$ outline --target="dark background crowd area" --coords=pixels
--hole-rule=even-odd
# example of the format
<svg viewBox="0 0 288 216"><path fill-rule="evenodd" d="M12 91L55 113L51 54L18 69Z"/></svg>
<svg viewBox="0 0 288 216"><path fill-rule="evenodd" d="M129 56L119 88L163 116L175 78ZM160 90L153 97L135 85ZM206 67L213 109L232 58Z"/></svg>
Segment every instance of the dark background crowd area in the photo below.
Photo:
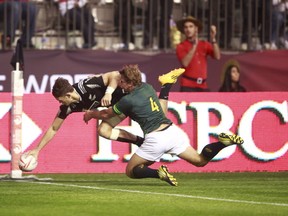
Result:
<svg viewBox="0 0 288 216"><path fill-rule="evenodd" d="M181 35L175 30L175 22L187 16L197 17L203 24L203 30L200 35L201 39L208 40L210 25L215 25L217 29L217 40L222 51L236 51L288 49L287 34L287 15L286 0L277 1L273 0L85 0L83 6L71 9L71 14L63 14L63 10L60 5L63 0L58 1L50 0L20 0L36 7L27 12L30 25L24 25L25 19L18 15L19 22L14 22L9 27L5 21L8 8L3 6L0 16L0 29L2 41L2 49L9 49L11 45L4 42L9 28L16 28L15 38L20 37L22 33L33 34L32 41L33 46L27 46L27 48L46 49L72 49L85 48L114 50L173 51L175 47L181 40ZM17 2L17 0L0 0L0 6L6 2ZM34 31L30 32L33 21L35 24ZM86 41L82 33L87 30ZM12 47L16 43L14 39L10 42ZM81 16L76 16L79 8ZM22 12L27 8L22 7ZM35 16L30 15L35 12Z"/></svg>

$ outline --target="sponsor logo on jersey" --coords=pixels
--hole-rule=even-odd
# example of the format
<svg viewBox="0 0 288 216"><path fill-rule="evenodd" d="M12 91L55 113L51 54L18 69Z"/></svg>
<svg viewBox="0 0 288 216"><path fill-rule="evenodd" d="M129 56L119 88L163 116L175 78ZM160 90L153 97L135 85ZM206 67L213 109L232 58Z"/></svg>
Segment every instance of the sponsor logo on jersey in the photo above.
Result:
<svg viewBox="0 0 288 216"><path fill-rule="evenodd" d="M89 100L94 101L96 100L96 95L94 95L90 94L89 96Z"/></svg>
<svg viewBox="0 0 288 216"><path fill-rule="evenodd" d="M82 94L88 93L87 92L83 84L83 80L80 80L78 83L78 87Z"/></svg>
<svg viewBox="0 0 288 216"><path fill-rule="evenodd" d="M97 88L101 88L101 86L97 84L87 84L86 86L92 89Z"/></svg>

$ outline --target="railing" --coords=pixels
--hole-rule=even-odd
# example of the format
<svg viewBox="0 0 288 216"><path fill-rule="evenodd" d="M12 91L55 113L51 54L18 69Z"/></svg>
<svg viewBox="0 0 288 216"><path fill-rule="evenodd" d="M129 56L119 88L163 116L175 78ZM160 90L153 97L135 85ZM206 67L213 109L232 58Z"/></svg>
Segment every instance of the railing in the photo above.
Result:
<svg viewBox="0 0 288 216"><path fill-rule="evenodd" d="M35 47L26 45L26 48L47 49L77 49L82 48L116 50L122 49L127 50L153 50L172 51L181 39L180 33L175 28L175 22L186 16L191 15L199 19L203 24L203 30L200 34L201 39L209 39L209 33L210 25L215 25L217 29L217 40L223 51L257 50L264 49L288 49L287 32L287 11L285 7L286 1L280 1L285 6L281 9L280 5L274 6L272 0L149 0L88 0L86 7L82 7L80 11L81 15L80 26L78 26L77 9L73 9L71 17L61 15L58 3L51 0L28 1L28 5L34 5L36 9L35 28L32 39L32 43ZM7 4L18 2L15 0L6 0L0 4L0 18L1 46L3 50L8 49L16 43L13 35L11 44L7 43L7 38L16 25L15 38L20 37L26 31L25 44L29 44L29 29L34 21L30 18L32 12L28 10L28 25L24 30L25 19L18 16L19 22L7 22L12 18L8 17L9 11ZM82 34L88 25L86 43ZM86 8L92 16L87 18ZM97 40L97 45L92 41ZM16 12L12 10L12 15Z"/></svg>

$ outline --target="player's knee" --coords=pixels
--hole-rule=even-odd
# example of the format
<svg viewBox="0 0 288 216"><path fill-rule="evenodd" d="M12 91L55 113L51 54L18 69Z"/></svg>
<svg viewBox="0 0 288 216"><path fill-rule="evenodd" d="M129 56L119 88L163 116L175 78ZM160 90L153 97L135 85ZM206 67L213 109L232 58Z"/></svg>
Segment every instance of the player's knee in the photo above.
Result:
<svg viewBox="0 0 288 216"><path fill-rule="evenodd" d="M133 171L133 169L132 169L127 166L126 169L126 175L130 178L134 178Z"/></svg>
<svg viewBox="0 0 288 216"><path fill-rule="evenodd" d="M198 167L204 167L209 161L205 159L205 158L200 155L198 156L200 157L194 158L191 160L187 162L189 162L195 166Z"/></svg>
<svg viewBox="0 0 288 216"><path fill-rule="evenodd" d="M117 140L119 136L120 132L120 130L118 129L116 129L107 124L100 124L98 128L98 134L103 137L111 140Z"/></svg>
<svg viewBox="0 0 288 216"><path fill-rule="evenodd" d="M198 167L203 167L208 163L199 162L194 164L194 165Z"/></svg>
<svg viewBox="0 0 288 216"><path fill-rule="evenodd" d="M195 164L194 165L198 167L203 167L210 161L206 160L203 156L202 158L202 155L200 155L199 160L195 162Z"/></svg>
<svg viewBox="0 0 288 216"><path fill-rule="evenodd" d="M98 134L101 136L105 138L109 138L111 133L111 129L110 131L105 125L101 125L101 123L98 128Z"/></svg>

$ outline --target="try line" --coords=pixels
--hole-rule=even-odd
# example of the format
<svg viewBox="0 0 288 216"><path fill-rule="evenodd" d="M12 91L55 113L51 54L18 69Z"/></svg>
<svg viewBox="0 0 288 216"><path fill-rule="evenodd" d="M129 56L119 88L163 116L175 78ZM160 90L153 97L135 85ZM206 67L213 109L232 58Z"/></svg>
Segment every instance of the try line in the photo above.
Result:
<svg viewBox="0 0 288 216"><path fill-rule="evenodd" d="M49 182L32 182L28 181L26 182L37 184L42 184L59 186L70 187L87 189L113 191L123 192L132 193L146 194L159 195L188 198L195 199L199 199L216 201L220 201L238 203L253 204L258 205L262 205L281 206L288 207L288 204L282 203L259 202L255 201L240 200L226 199L209 197L201 196L195 196L191 195L167 193L155 192L144 191L134 190L120 189L110 188L106 188L91 186L86 186L70 184L57 183Z"/></svg>

